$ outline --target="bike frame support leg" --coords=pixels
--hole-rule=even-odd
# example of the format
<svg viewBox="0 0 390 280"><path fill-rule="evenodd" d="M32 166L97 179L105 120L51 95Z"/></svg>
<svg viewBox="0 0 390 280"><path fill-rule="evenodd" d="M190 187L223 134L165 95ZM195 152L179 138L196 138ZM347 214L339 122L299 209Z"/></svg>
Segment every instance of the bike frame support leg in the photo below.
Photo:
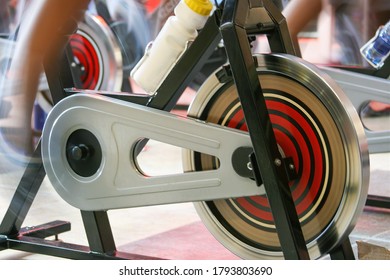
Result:
<svg viewBox="0 0 390 280"><path fill-rule="evenodd" d="M340 244L340 245L330 252L330 256L332 260L355 260L355 256L353 252L351 244L349 238L346 238L343 243Z"/></svg>
<svg viewBox="0 0 390 280"><path fill-rule="evenodd" d="M267 110L261 87L258 80L255 63L252 56L245 28L244 28L248 7L247 1L239 1L227 0L225 7L228 7L228 12L223 15L221 27L221 31L230 63L238 93L241 102L256 158L271 209L282 250L286 259L309 259L309 255L289 187L286 173L281 163L282 159L278 150L270 119Z"/></svg>
<svg viewBox="0 0 390 280"><path fill-rule="evenodd" d="M81 213L89 245L91 251L94 252L111 255L115 254L116 248L114 239L109 221L108 216L106 211L81 211Z"/></svg>
<svg viewBox="0 0 390 280"><path fill-rule="evenodd" d="M30 208L41 185L46 174L44 169L43 164L40 160L40 141L33 155L31 160L28 164L16 190L6 213L0 226L0 234L8 236L13 235L17 235L20 230L23 223Z"/></svg>

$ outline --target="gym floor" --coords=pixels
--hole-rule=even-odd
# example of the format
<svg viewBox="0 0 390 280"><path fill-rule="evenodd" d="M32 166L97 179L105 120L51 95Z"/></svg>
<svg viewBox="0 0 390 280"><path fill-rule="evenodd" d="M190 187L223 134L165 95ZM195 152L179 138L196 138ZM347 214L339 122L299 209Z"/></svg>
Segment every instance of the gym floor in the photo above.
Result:
<svg viewBox="0 0 390 280"><path fill-rule="evenodd" d="M238 258L222 246L208 231L200 220L191 202L178 204L118 210L112 210L108 212L117 248L119 251L161 258L181 260L230 260ZM31 227L57 220L67 221L71 223L71 230L60 235L57 237L65 242L83 245L88 245L80 213L61 199L51 186L49 182L45 179L24 222L23 227L30 226ZM356 226L350 235L350 239L356 258L373 258L359 251L359 241L380 246L382 248L390 248L390 209L366 206L358 220ZM145 147L140 161L144 170L164 174L181 172L181 153L178 148L152 141ZM370 154L370 177L369 194L390 197L390 152ZM0 220L4 216L24 169L7 161L6 157L0 156ZM6 260L57 259L54 257L12 250L2 250L0 254L0 260ZM390 130L389 118L380 117L372 121ZM381 255L376 254L375 258L385 258L387 254Z"/></svg>

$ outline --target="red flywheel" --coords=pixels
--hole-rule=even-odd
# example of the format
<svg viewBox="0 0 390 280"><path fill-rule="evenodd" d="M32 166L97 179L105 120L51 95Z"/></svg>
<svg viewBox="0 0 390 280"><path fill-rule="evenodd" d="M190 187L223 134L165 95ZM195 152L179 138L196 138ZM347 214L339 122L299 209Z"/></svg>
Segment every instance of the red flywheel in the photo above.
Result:
<svg viewBox="0 0 390 280"><path fill-rule="evenodd" d="M361 159L369 157L363 139L350 131L363 130L358 116L349 107L354 106L346 100L342 103L343 94L335 84L332 88L330 81L315 68L309 68L304 61L294 57L286 56L269 55L255 57L259 60L258 74L268 111L279 149L283 157L291 158L298 176L289 185L311 258L318 258L335 246L350 232L354 225L357 216L363 208L368 186L368 161ZM217 239L233 252L244 258L283 258L282 252L272 214L266 194L257 196L232 198L197 203L196 207L201 218ZM215 75L210 78L200 90L189 110L189 115L210 122L246 131L247 127L234 83L220 83ZM219 160L212 156L193 152L186 154L184 165L185 171L208 170L218 168Z"/></svg>

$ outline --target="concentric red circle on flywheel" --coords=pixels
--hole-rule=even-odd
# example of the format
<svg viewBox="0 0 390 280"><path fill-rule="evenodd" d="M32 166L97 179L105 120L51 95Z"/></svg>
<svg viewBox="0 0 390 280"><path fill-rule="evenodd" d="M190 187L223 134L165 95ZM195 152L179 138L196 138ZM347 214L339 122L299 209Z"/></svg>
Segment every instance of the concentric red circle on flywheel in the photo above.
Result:
<svg viewBox="0 0 390 280"><path fill-rule="evenodd" d="M334 122L328 111L316 97L304 86L289 78L278 75L263 75L261 81L268 111L278 145L283 157L291 157L298 177L289 183L299 219L307 242L316 238L331 222L336 213L341 200L345 181L345 165L344 150ZM219 222L233 235L247 244L251 244L255 247L273 251L281 250L271 211L266 195L217 200L205 202L210 210ZM234 86L225 86L212 98L201 115L200 119L241 130L247 130L243 112ZM218 168L218 159L204 154L194 153L194 166L196 170L205 170ZM334 166L332 162L337 162L338 166Z"/></svg>
<svg viewBox="0 0 390 280"><path fill-rule="evenodd" d="M70 43L72 50L73 54L77 60L80 65L79 66L83 68L82 73L80 78L82 85L84 89L97 89L101 81L101 73L102 69L99 58L99 53L96 46L91 39L86 35L82 33L77 33L72 35L70 39Z"/></svg>
<svg viewBox="0 0 390 280"><path fill-rule="evenodd" d="M297 210L298 216L302 217L313 209L321 193L321 189L324 185L324 169L326 165L324 162L324 144L320 142L324 137L319 135L318 127L314 127L313 122L319 123L315 119L314 121L312 112L307 112L311 119L301 112L303 104L300 109L293 106L294 103L290 103L275 97L270 97L270 95L266 95L266 102L276 139L285 157L291 157L294 163L299 180L292 181L290 186ZM266 197L258 196L251 197L239 198L235 200L235 207L239 207L240 212L244 213L257 221L262 221L262 223L273 223L271 211ZM246 126L242 125L243 119L243 111L240 109L231 115L226 123L229 127L247 130ZM274 96L280 97L282 93L278 93Z"/></svg>

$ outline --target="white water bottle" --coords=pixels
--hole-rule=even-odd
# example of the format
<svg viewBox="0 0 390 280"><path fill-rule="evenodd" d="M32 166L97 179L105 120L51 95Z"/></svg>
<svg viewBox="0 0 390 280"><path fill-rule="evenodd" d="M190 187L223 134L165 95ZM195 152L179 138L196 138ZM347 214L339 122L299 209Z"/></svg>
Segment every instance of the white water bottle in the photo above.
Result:
<svg viewBox="0 0 390 280"><path fill-rule="evenodd" d="M165 24L154 41L149 44L143 57L134 68L130 74L133 80L144 90L150 94L154 94L165 78L187 48L188 42L192 41L198 36L198 30L202 28L206 22L213 7L210 0L181 0L174 10L174 16L169 17Z"/></svg>

